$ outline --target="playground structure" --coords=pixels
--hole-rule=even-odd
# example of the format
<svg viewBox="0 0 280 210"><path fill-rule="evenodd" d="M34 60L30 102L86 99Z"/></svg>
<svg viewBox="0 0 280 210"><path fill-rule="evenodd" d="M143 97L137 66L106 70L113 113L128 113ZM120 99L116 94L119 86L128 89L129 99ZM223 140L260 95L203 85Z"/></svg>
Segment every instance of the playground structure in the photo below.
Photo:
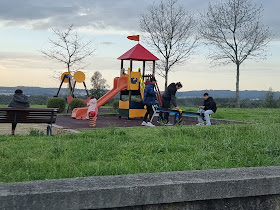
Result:
<svg viewBox="0 0 280 210"><path fill-rule="evenodd" d="M67 97L67 102L70 103L75 97L74 92L75 94L75 88L77 83L83 83L86 93L86 94L88 98L85 100L84 100L86 104L90 99L90 96L86 86L85 79L85 75L84 73L80 71L76 71L73 76L68 72L64 72L61 76L61 81L57 94L53 97L58 97L60 91L63 84L63 83L67 83L69 86L70 90L70 94L68 98ZM74 83L72 81L73 79ZM67 110L68 112L68 109Z"/></svg>
<svg viewBox="0 0 280 210"><path fill-rule="evenodd" d="M74 96L75 88L77 83L83 83L87 96L89 97L89 93L86 86L85 81L85 74L81 71L76 71L74 74L74 76L70 75L72 74L68 72L64 72L61 76L61 83L59 87L58 91L55 97L58 97L60 91L63 84L63 83L67 83L69 85L70 89L70 94L73 98ZM72 80L74 80L73 87L72 84Z"/></svg>
<svg viewBox="0 0 280 210"><path fill-rule="evenodd" d="M145 107L143 103L145 84L145 79L149 80L149 79L155 75L155 62L159 59L146 49L142 45L138 43L138 44L118 58L121 62L121 74L120 72L121 77L127 77L129 82L127 88L120 92L119 109L119 117L125 117L129 118L142 117L145 115L146 111ZM138 61L143 62L142 74L140 67L137 71L133 71L133 61ZM152 74L145 74L146 68L146 62L152 62L153 64L152 70ZM158 101L161 105L161 96L157 83L155 86ZM124 67L123 69L125 59L130 62L130 66L127 71L127 75ZM132 100L132 96L140 96L141 100L137 102ZM128 100L124 100L124 96L128 96Z"/></svg>
<svg viewBox="0 0 280 210"><path fill-rule="evenodd" d="M132 48L117 59L121 60L120 77L114 78L113 88L107 93L103 96L97 101L97 107L99 108L105 104L116 95L120 92L119 107L119 117L125 117L129 118L142 117L145 115L146 111L145 107L143 103L145 85L144 80L149 79L155 75L155 61L159 59L141 45L139 43ZM87 119L87 107L83 108L77 108L72 111L72 118L79 119ZM133 71L133 61L141 61L143 64L142 75L141 73L141 69L136 69L139 71ZM153 62L152 74L145 74L146 68L146 62ZM159 104L161 104L161 95L158 87L156 83L156 91ZM128 60L130 63L129 67L126 71L124 68L124 61ZM132 98L134 96L139 96L140 100L138 101L133 101ZM124 96L128 96L125 100Z"/></svg>

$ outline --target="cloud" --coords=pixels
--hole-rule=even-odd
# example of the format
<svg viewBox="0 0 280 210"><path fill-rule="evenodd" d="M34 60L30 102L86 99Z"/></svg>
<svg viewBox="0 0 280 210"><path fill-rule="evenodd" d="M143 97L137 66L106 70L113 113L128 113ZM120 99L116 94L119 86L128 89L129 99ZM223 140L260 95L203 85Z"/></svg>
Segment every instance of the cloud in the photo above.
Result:
<svg viewBox="0 0 280 210"><path fill-rule="evenodd" d="M146 0L139 1L123 0L94 0L90 1L86 0L61 0L57 1L49 0L11 0L7 1L0 1L0 24L6 26L15 26L26 27L37 30L45 30L55 27L64 28L72 24L73 24L77 27L85 28L92 31L110 31L110 32L123 30L128 31L132 31L139 30L139 15L145 12L147 7L153 2ZM264 22L271 26L273 32L278 36L280 31L278 10L280 3L278 0L269 0L265 1L259 0L254 0L258 4L263 4L264 10ZM189 11L196 13L199 11L204 12L207 8L208 2L204 0L192 0L184 1L182 0L178 2L183 5ZM155 3L159 2L161 0L155 0Z"/></svg>
<svg viewBox="0 0 280 210"><path fill-rule="evenodd" d="M139 8L144 6L139 2L134 2L131 5L131 1L127 0L120 1L110 0L102 1L104 0L87 1L83 0L79 1L69 0L67 1L63 0L59 1L43 0L39 1L35 0L29 0L25 1L19 0L13 0L9 1L0 1L0 20L4 26L8 26L15 25L29 27L39 30L52 28L53 27L66 27L71 24L80 27L86 27L98 30L103 30L107 28L124 29L134 29L138 28L138 20Z"/></svg>

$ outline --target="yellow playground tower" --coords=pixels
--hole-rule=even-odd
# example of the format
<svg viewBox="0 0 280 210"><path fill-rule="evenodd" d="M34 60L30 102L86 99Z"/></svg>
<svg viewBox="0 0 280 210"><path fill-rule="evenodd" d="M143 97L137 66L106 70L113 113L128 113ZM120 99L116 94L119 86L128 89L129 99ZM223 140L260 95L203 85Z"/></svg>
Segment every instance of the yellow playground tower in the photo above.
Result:
<svg viewBox="0 0 280 210"><path fill-rule="evenodd" d="M126 88L120 91L119 110L119 117L125 117L129 118L142 117L145 115L146 111L145 107L142 101L144 99L145 80L148 80L155 75L155 62L159 59L146 49L139 43L132 48L117 59L121 60L121 65L120 78L127 77L127 84ZM143 62L142 73L140 68L133 72L133 61L139 61ZM152 62L153 66L152 74L145 74L145 68L147 62ZM157 83L155 87L157 94L157 98L160 105L161 105L161 96ZM124 68L124 61L126 60L130 62L130 66L126 71ZM139 96L142 100L136 101L132 101L132 96Z"/></svg>

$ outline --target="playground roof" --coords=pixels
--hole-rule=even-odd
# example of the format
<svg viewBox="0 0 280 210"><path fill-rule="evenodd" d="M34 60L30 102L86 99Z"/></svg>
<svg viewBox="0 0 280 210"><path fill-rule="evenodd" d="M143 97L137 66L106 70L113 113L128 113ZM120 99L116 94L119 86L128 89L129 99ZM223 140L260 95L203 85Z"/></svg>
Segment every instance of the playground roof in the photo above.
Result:
<svg viewBox="0 0 280 210"><path fill-rule="evenodd" d="M139 43L136 45L121 56L117 59L122 60L131 60L129 59L140 61L149 61L160 60L150 52L140 44Z"/></svg>

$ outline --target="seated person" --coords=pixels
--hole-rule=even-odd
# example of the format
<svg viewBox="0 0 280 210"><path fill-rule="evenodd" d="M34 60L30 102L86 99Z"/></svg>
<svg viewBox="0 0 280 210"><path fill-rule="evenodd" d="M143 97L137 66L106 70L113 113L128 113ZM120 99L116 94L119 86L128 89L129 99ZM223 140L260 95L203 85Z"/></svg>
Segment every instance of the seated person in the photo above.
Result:
<svg viewBox="0 0 280 210"><path fill-rule="evenodd" d="M90 117L90 116L94 116L95 121L97 120L98 110L97 105L97 101L95 97L93 96L92 96L90 101L87 104L88 108L87 115L87 119L91 118Z"/></svg>
<svg viewBox="0 0 280 210"><path fill-rule="evenodd" d="M27 96L22 93L24 92L20 89L18 89L15 91L15 95L14 93L13 98L9 105L9 107L29 107L29 101ZM10 134L14 135L15 134L15 130L17 125L17 123L12 123L12 133Z"/></svg>
<svg viewBox="0 0 280 210"><path fill-rule="evenodd" d="M213 98L211 96L210 98L208 93L204 93L204 102L203 106L200 106L199 109L200 116L198 118L198 124L196 125L204 125L203 115L203 113L206 121L206 125L211 125L210 116L210 115L215 113L217 109L216 104Z"/></svg>

